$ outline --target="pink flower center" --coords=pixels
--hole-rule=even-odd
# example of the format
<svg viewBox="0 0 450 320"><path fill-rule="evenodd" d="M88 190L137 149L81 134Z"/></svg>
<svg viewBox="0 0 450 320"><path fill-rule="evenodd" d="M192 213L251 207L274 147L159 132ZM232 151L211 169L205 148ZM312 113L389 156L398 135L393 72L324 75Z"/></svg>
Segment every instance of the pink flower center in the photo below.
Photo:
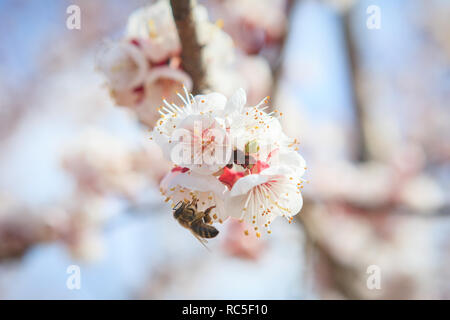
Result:
<svg viewBox="0 0 450 320"><path fill-rule="evenodd" d="M246 175L245 174L244 172L238 172L232 169L227 168L229 167L224 167L224 170L222 174L219 178L219 182L220 181L224 184L230 189L233 187L234 183L242 177Z"/></svg>

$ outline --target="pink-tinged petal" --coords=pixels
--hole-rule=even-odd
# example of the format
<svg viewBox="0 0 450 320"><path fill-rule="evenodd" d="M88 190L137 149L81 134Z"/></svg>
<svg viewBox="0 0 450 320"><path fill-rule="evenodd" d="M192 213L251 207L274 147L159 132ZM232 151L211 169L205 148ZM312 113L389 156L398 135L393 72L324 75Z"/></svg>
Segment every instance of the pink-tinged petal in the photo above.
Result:
<svg viewBox="0 0 450 320"><path fill-rule="evenodd" d="M142 91L136 91L135 89L117 90L111 88L110 93L111 97L113 98L115 103L117 106L128 107L136 107L143 99L145 95L146 94Z"/></svg>
<svg viewBox="0 0 450 320"><path fill-rule="evenodd" d="M142 84L148 71L148 64L146 59L141 50L134 45L125 41L116 43L114 42L106 42L97 55L97 67L106 77L111 89L121 91L134 88Z"/></svg>
<svg viewBox="0 0 450 320"><path fill-rule="evenodd" d="M273 150L268 154L267 158L267 162L270 163L273 158L278 157L278 155L280 151L280 150L281 149L277 148Z"/></svg>
<svg viewBox="0 0 450 320"><path fill-rule="evenodd" d="M226 231L224 245L225 250L231 255L240 258L252 260L257 260L265 247L266 243L260 240L253 236L249 236L245 235L245 231L249 227L235 219L230 219L232 220L228 223L228 227Z"/></svg>

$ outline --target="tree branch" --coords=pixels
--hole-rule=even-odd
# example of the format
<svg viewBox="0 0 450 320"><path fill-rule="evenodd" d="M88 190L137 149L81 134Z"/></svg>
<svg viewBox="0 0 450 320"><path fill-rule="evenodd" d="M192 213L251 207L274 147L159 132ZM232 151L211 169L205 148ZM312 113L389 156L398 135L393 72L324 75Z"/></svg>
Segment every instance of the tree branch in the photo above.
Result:
<svg viewBox="0 0 450 320"><path fill-rule="evenodd" d="M285 58L286 45L291 27L292 23L292 14L295 10L295 6L302 0L294 1L296 0L288 0L286 4L286 13L288 26L280 42L278 52L278 57L272 67L273 82L272 87L271 93L272 97L276 97L279 88L282 75L283 67L283 62ZM272 105L269 109L274 109Z"/></svg>
<svg viewBox="0 0 450 320"><path fill-rule="evenodd" d="M357 49L355 45L351 27L351 12L350 10L343 14L342 18L344 30L344 37L345 43L348 53L350 68L349 72L351 77L352 97L352 104L354 108L355 116L355 126L357 141L357 149L356 160L360 162L368 161L369 155L370 144L368 132L368 125L367 113L365 109L364 103L362 100L360 89L358 83L358 63L359 65Z"/></svg>
<svg viewBox="0 0 450 320"><path fill-rule="evenodd" d="M196 4L196 0L170 0L173 15L176 25L182 48L182 67L191 77L193 81L193 94L198 94L208 89L206 78L206 70L203 62L202 51L202 46L199 44L193 11Z"/></svg>

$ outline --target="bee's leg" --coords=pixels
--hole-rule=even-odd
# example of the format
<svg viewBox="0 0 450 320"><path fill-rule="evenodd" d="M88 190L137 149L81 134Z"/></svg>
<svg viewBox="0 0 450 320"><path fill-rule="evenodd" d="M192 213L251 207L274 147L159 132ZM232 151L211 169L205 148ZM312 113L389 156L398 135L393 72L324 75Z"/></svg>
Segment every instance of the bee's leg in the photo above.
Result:
<svg viewBox="0 0 450 320"><path fill-rule="evenodd" d="M210 224L212 223L212 220L210 216L211 215L205 214L203 218L203 219L205 223Z"/></svg>
<svg viewBox="0 0 450 320"><path fill-rule="evenodd" d="M204 217L203 218L205 223L212 223L212 220L210 214L211 210L215 208L217 206L212 206L208 208L207 208L204 213Z"/></svg>
<svg viewBox="0 0 450 320"><path fill-rule="evenodd" d="M207 208L204 213L205 215L209 215L212 209L216 208L216 206L212 206L208 208Z"/></svg>

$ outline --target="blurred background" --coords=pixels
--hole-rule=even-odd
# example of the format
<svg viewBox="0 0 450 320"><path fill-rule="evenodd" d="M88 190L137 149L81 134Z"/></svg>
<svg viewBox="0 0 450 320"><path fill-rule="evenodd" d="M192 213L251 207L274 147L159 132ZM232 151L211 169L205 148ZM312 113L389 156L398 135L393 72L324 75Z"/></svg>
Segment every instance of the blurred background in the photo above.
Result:
<svg viewBox="0 0 450 320"><path fill-rule="evenodd" d="M246 88L251 104L270 94L272 105L284 112L283 123L288 134L300 139L300 150L308 165L304 207L293 224L276 220L270 239L243 238L240 226L229 220L219 227L221 236L208 242L211 252L206 251L191 234L177 224L158 190L159 181L170 168L149 138L150 119L145 112L159 101L137 106L121 106L96 64L102 42L122 39L129 15L138 8L154 2L149 0L41 1L1 0L0 97L0 299L413 299L450 299L450 64L450 2L445 0L285 0L197 1L207 9L210 22L233 40L233 58L214 77L213 88L228 95L237 84ZM66 284L70 264L81 267L81 289L71 291ZM81 11L81 29L67 29L68 5L77 4ZM373 265L380 271L380 288L371 290L367 284ZM368 23L376 10L380 14L380 28L369 28ZM146 90L167 86L167 79L159 79ZM169 57L171 67L177 57Z"/></svg>

